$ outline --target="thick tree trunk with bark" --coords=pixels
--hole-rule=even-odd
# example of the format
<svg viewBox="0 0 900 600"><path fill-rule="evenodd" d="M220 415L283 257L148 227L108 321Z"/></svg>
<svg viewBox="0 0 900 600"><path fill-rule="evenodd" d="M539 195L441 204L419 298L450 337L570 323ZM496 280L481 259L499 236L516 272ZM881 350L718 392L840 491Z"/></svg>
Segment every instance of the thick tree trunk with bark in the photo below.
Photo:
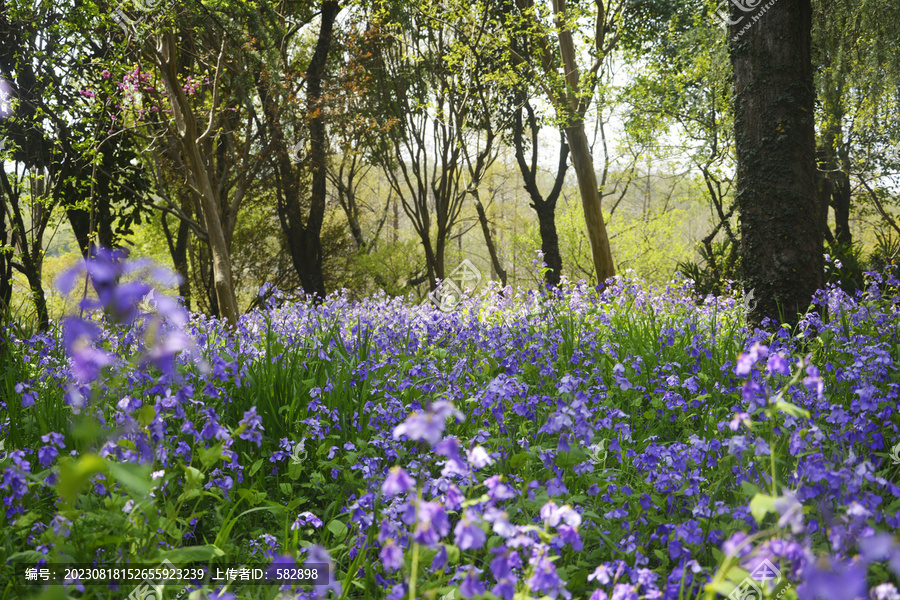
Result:
<svg viewBox="0 0 900 600"><path fill-rule="evenodd" d="M595 272L599 283L615 275L615 270L601 206L601 201L596 174L584 127L583 121L579 121L573 125L566 128L566 134L572 157L573 166L576 172L585 220L588 232Z"/></svg>
<svg viewBox="0 0 900 600"><path fill-rule="evenodd" d="M551 287L559 287L561 279L562 262L557 231L555 221L555 202L552 207L547 201L543 203L532 205L537 212L542 248L543 260L547 268L545 275L545 283Z"/></svg>
<svg viewBox="0 0 900 600"><path fill-rule="evenodd" d="M849 165L834 174L832 185L832 201L831 205L833 209L835 221L835 238L838 243L846 247L852 243L852 235L849 222L852 190L849 175L845 168L849 169Z"/></svg>
<svg viewBox="0 0 900 600"><path fill-rule="evenodd" d="M810 0L778 0L745 29L749 17L733 7L732 19L739 22L731 27L731 51L735 80L735 124L737 163L737 199L740 210L742 263L745 291L753 291L757 302L748 315L751 325L759 325L766 317L789 324L796 324L800 314L808 309L812 294L823 285L823 237L817 204L814 119L815 92L810 54L812 14Z"/></svg>

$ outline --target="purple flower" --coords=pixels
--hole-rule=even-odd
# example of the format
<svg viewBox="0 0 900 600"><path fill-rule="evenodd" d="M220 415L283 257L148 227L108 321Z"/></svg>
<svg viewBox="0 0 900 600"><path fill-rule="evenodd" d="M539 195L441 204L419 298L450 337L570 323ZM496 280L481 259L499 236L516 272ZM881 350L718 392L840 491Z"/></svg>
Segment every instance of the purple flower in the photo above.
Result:
<svg viewBox="0 0 900 600"><path fill-rule="evenodd" d="M478 445L467 451L467 457L469 462L476 471L492 464L493 460L487 452L482 446Z"/></svg>
<svg viewBox="0 0 900 600"><path fill-rule="evenodd" d="M834 570L828 570L820 569L816 564L810 564L803 574L803 582L797 589L798 600L854 600L867 595L866 576L865 566L861 563L854 564L836 564Z"/></svg>
<svg viewBox="0 0 900 600"><path fill-rule="evenodd" d="M531 561L533 568L533 573L528 582L529 586L535 591L540 592L555 599L562 591L566 597L569 593L564 590L564 583L559 577L553 562L551 562L543 549L538 548L533 555Z"/></svg>
<svg viewBox="0 0 900 600"><path fill-rule="evenodd" d="M26 384L21 382L16 384L14 389L17 393L22 394L22 399L21 404L23 408L26 408L34 405L38 394Z"/></svg>
<svg viewBox="0 0 900 600"><path fill-rule="evenodd" d="M738 359L735 369L735 374L740 377L745 377L749 375L752 367L758 362L760 358L765 358L768 354L768 347L757 342L755 342L748 353L741 354Z"/></svg>
<svg viewBox="0 0 900 600"><path fill-rule="evenodd" d="M438 543L442 537L446 536L449 532L450 526L449 519L443 507L438 502L420 502L419 507L418 521L414 535L414 540L418 543L431 547Z"/></svg>
<svg viewBox="0 0 900 600"><path fill-rule="evenodd" d="M495 507L491 506L486 509L484 515L485 521L492 524L493 532L505 538L509 538L515 535L518 531L516 527L510 523L508 513Z"/></svg>
<svg viewBox="0 0 900 600"><path fill-rule="evenodd" d="M379 555L382 563L388 572L392 572L398 570L403 566L403 550L397 545L393 539L388 539L382 547Z"/></svg>
<svg viewBox="0 0 900 600"><path fill-rule="evenodd" d="M769 356L766 369L770 375L776 373L785 376L789 376L791 371L790 364L786 357L779 353L777 353Z"/></svg>
<svg viewBox="0 0 900 600"><path fill-rule="evenodd" d="M863 559L867 562L883 561L888 559L895 550L895 543L892 535L885 533L878 533L872 536L864 538L859 541L859 546Z"/></svg>
<svg viewBox="0 0 900 600"><path fill-rule="evenodd" d="M809 365L806 369L807 376L803 380L803 384L807 386L810 389L815 389L818 400L823 398L824 383L817 368L813 365Z"/></svg>
<svg viewBox="0 0 900 600"><path fill-rule="evenodd" d="M871 598L874 600L900 600L900 593L892 583L883 583L874 587L870 590Z"/></svg>
<svg viewBox="0 0 900 600"><path fill-rule="evenodd" d="M614 587L612 596L611 596L610 600L638 600L639 596L636 588L632 585L620 583Z"/></svg>
<svg viewBox="0 0 900 600"><path fill-rule="evenodd" d="M454 530L456 544L461 550L478 549L482 547L486 540L486 534L479 524L480 519L468 510L466 510L463 516L457 524Z"/></svg>
<svg viewBox="0 0 900 600"><path fill-rule="evenodd" d="M58 455L58 449L52 446L48 445L44 446L38 450L38 456L39 462L41 466L45 467L49 466Z"/></svg>
<svg viewBox="0 0 900 600"><path fill-rule="evenodd" d="M549 527L557 527L563 521L571 527L577 528L581 523L581 515L570 506L566 505L559 507L551 500L546 503L540 510L540 515Z"/></svg>
<svg viewBox="0 0 900 600"><path fill-rule="evenodd" d="M778 527L784 527L789 525L793 534L798 535L803 531L803 506L796 499L796 493L787 489L783 495L774 501L774 507L778 512L781 515L778 522Z"/></svg>
<svg viewBox="0 0 900 600"><path fill-rule="evenodd" d="M516 492L509 486L504 483L501 475L494 475L483 482L488 489L488 495L491 499L496 501L512 499L516 497Z"/></svg>
<svg viewBox="0 0 900 600"><path fill-rule="evenodd" d="M322 527L323 523L316 515L308 511L304 511L298 515L291 527L292 530L298 529L304 525L310 524L315 528Z"/></svg>
<svg viewBox="0 0 900 600"><path fill-rule="evenodd" d="M485 586L474 572L474 568L471 568L467 574L460 587L460 592L463 598L471 598L485 593Z"/></svg>
<svg viewBox="0 0 900 600"><path fill-rule="evenodd" d="M129 396L125 396L117 402L117 407L123 411L123 412L130 413L140 408L142 404L142 400L139 398L133 398Z"/></svg>
<svg viewBox="0 0 900 600"><path fill-rule="evenodd" d="M599 566L587 577L588 581L597 580L601 584L608 584L611 580L613 573L609 566L606 563Z"/></svg>
<svg viewBox="0 0 900 600"><path fill-rule="evenodd" d="M563 542L570 545L574 551L578 552L582 549L584 544L576 527L574 527L567 525L561 525L558 529L559 537Z"/></svg>
<svg viewBox="0 0 900 600"><path fill-rule="evenodd" d="M262 442L262 435L261 431L264 430L261 418L257 413L256 406L252 406L250 410L244 412L243 418L239 424L245 428L237 437L254 442L260 447Z"/></svg>
<svg viewBox="0 0 900 600"><path fill-rule="evenodd" d="M735 431L739 429L741 423L743 423L748 429L752 429L752 424L749 413L745 412L740 412L735 414L729 424L729 428L731 431Z"/></svg>
<svg viewBox="0 0 900 600"><path fill-rule="evenodd" d="M108 352L97 349L93 344L97 342L101 335L100 328L95 324L80 318L70 317L63 320L63 343L66 351L72 360L72 373L75 379L82 383L90 383L98 377L101 369L115 362L115 356Z"/></svg>
<svg viewBox="0 0 900 600"><path fill-rule="evenodd" d="M431 567L432 571L436 571L443 570L447 564L448 558L446 547L447 546L441 545L437 553L432 561Z"/></svg>
<svg viewBox="0 0 900 600"><path fill-rule="evenodd" d="M393 466L390 470L388 475L383 483L381 488L383 493L386 497L392 497L410 490L416 485L416 481L400 466Z"/></svg>
<svg viewBox="0 0 900 600"><path fill-rule="evenodd" d="M749 536L743 531L736 531L722 546L722 551L727 555L742 557L750 553L752 549L752 545L744 542Z"/></svg>
<svg viewBox="0 0 900 600"><path fill-rule="evenodd" d="M431 446L435 446L441 439L446 426L446 419L452 416L461 421L464 420L464 415L449 402L445 401L438 401L429 405L428 409L425 413L415 412L393 430L393 439L400 439L404 434L409 440L426 442Z"/></svg>
<svg viewBox="0 0 900 600"><path fill-rule="evenodd" d="M70 529L72 524L71 520L60 515L56 515L51 521L51 527L55 535L68 538L70 534Z"/></svg>
<svg viewBox="0 0 900 600"><path fill-rule="evenodd" d="M321 592L323 596L328 590L332 590L338 598L342 593L342 587L340 581L337 580L333 561L328 551L324 548L317 545L310 547L309 552L305 561L305 565L326 565L329 571L328 584L322 588Z"/></svg>

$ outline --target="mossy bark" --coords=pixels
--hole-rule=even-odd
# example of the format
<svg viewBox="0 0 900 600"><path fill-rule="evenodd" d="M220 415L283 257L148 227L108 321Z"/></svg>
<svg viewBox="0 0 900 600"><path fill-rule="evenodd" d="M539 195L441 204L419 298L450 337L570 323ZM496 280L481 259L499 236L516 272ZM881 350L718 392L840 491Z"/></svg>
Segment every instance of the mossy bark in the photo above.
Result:
<svg viewBox="0 0 900 600"><path fill-rule="evenodd" d="M735 120L737 167L737 199L740 210L741 256L745 291L753 290L758 303L750 307L748 318L751 325L759 325L767 317L782 323L795 324L809 306L812 294L823 285L823 234L817 202L814 119L815 92L810 54L812 13L810 0L775 0L764 5L754 14L741 13L733 6L730 40L735 84Z"/></svg>

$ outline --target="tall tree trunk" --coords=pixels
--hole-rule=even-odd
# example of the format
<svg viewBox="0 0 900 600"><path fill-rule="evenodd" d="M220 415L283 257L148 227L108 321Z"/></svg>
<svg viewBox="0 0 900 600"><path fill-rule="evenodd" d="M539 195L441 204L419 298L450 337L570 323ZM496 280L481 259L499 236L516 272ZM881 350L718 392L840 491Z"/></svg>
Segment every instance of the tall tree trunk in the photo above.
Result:
<svg viewBox="0 0 900 600"><path fill-rule="evenodd" d="M44 331L49 329L49 316L46 298L42 285L42 261L38 260L36 264L30 264L25 273L31 292L36 311L36 316L40 330Z"/></svg>
<svg viewBox="0 0 900 600"><path fill-rule="evenodd" d="M18 262L11 256L6 256L8 273L10 265L24 275L29 285L35 307L38 326L42 331L49 329L49 316L46 298L42 285L43 248L42 241L45 228L51 214L49 210L33 219L31 225L31 237L29 235L22 212L20 192L18 187L14 188L6 172L0 169L0 186L7 205L1 208L9 209L12 220L10 232L10 244L19 250ZM43 187L39 179L38 196L43 196ZM11 276L5 284L11 286Z"/></svg>
<svg viewBox="0 0 900 600"><path fill-rule="evenodd" d="M305 275L301 274L304 290L324 299L325 290L322 266L322 249L320 232L323 222L327 196L327 163L328 147L326 137L325 113L322 109L322 85L327 65L327 59L332 40L334 23L340 8L338 0L324 0L322 4L320 29L314 53L306 73L307 93L307 109L309 121L310 145L309 159L312 170L312 177L310 209L304 242L304 254L311 268Z"/></svg>
<svg viewBox="0 0 900 600"><path fill-rule="evenodd" d="M392 241L396 244L399 239L399 200L395 196L392 202L393 214L392 226L393 236Z"/></svg>
<svg viewBox="0 0 900 600"><path fill-rule="evenodd" d="M822 168L829 183L822 188L829 193L828 201L834 212L835 226L834 239L842 248L846 248L852 243L852 236L849 225L851 190L849 175L849 155L844 139L843 130L845 117L844 100L843 96L845 89L844 74L827 68L823 74L822 109L824 120L819 148ZM832 67L833 62L829 60L825 67Z"/></svg>
<svg viewBox="0 0 900 600"><path fill-rule="evenodd" d="M0 329L6 324L6 319L9 315L9 311L12 292L12 253L4 251L12 243L12 231L7 229L6 221L7 203L7 198L5 193L0 193ZM1 335L0 337L0 344L3 343Z"/></svg>
<svg viewBox="0 0 900 600"><path fill-rule="evenodd" d="M478 192L476 188L473 192L475 199L475 205L488 251L491 259L493 271L497 274L504 288L507 284L507 272L503 269L491 232L484 208L478 197Z"/></svg>
<svg viewBox="0 0 900 600"><path fill-rule="evenodd" d="M732 8L731 45L735 84L735 122L737 166L737 199L740 210L742 263L745 291L754 290L757 302L748 315L749 323L758 327L766 317L789 324L796 324L800 314L807 310L813 293L823 285L823 237L816 200L814 110L815 92L810 54L811 36L811 0L779 0L746 29L741 30L748 20L736 7Z"/></svg>
<svg viewBox="0 0 900 600"><path fill-rule="evenodd" d="M177 75L175 63L176 46L173 33L165 33L161 36L156 56L161 75L166 87L184 156L184 160L200 202L202 215L208 236L217 306L220 315L232 326L236 324L238 316L230 256L223 226L217 187L213 185L208 168L199 148L203 138L199 132L196 118Z"/></svg>
<svg viewBox="0 0 900 600"><path fill-rule="evenodd" d="M182 299L187 310L191 311L191 288L189 276L188 250L190 227L187 221L183 219L178 219L178 229L173 239L166 220L166 213L161 213L162 226L173 262L174 269L180 278L179 287L179 295ZM184 212L189 215L189 208Z"/></svg>
<svg viewBox="0 0 900 600"><path fill-rule="evenodd" d="M835 239L828 225L828 214L833 192L833 186L829 171L830 169L829 151L823 146L818 146L816 154L817 171L816 172L817 202L819 214L819 221L825 240L830 244L835 244Z"/></svg>
<svg viewBox="0 0 900 600"><path fill-rule="evenodd" d="M583 210L589 238L595 272L600 283L615 275L615 270L608 236L602 212L600 194L592 157L585 132L583 121L579 121L566 128L566 134L572 157L573 165L576 172Z"/></svg>
<svg viewBox="0 0 900 600"><path fill-rule="evenodd" d="M261 71L256 74L256 84L265 116L277 153L276 161L278 210L279 219L287 241L293 265L304 291L318 300L324 299L325 295L321 233L327 198L327 166L328 148L326 136L322 88L335 20L340 8L338 0L322 0L320 28L315 48L305 76L306 84L307 114L310 145L306 161L312 173L308 214L304 222L301 180L297 168L292 165L289 158L293 151L285 136L275 97L270 81L262 77Z"/></svg>
<svg viewBox="0 0 900 600"><path fill-rule="evenodd" d="M552 0L554 16L560 29L558 39L567 88L565 102L561 99L556 102L556 109L565 113L565 130L578 182L596 277L600 283L616 274L601 206L601 198L591 152L584 129L583 115L587 104L579 89L580 77L572 33L565 23L567 18L565 0Z"/></svg>

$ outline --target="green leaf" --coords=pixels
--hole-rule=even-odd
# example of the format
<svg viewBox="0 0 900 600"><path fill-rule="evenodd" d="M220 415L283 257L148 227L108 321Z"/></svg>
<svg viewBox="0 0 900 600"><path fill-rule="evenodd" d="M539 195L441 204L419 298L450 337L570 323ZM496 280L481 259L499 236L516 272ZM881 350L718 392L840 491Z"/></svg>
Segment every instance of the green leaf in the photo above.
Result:
<svg viewBox="0 0 900 600"><path fill-rule="evenodd" d="M197 497L201 495L200 489L190 489L186 490L180 494L178 498L178 502L183 502Z"/></svg>
<svg viewBox="0 0 900 600"><path fill-rule="evenodd" d="M128 463L120 463L112 461L107 461L107 465L113 478L131 489L137 494L141 496L147 496L153 487L152 481L149 468L134 464Z"/></svg>
<svg viewBox="0 0 900 600"><path fill-rule="evenodd" d="M150 425L156 416L156 410L154 405L149 404L142 407L138 414L137 420L142 426L146 427Z"/></svg>
<svg viewBox="0 0 900 600"><path fill-rule="evenodd" d="M171 550L158 556L158 561L168 560L177 566L179 564L199 562L207 562L214 558L226 555L221 549L214 545L211 545L191 546Z"/></svg>
<svg viewBox="0 0 900 600"><path fill-rule="evenodd" d="M205 475L200 471L194 467L187 466L184 467L189 490L190 489L200 487L205 479Z"/></svg>
<svg viewBox="0 0 900 600"><path fill-rule="evenodd" d="M68 457L61 458L59 462L59 481L56 486L59 494L71 505L82 488L92 476L105 470L106 460L98 455L92 453L85 455L76 461Z"/></svg>
<svg viewBox="0 0 900 600"><path fill-rule="evenodd" d="M761 493L761 490L757 486L746 480L741 483L741 488L744 494L748 496L752 496Z"/></svg>
<svg viewBox="0 0 900 600"><path fill-rule="evenodd" d="M511 470L515 471L519 471L523 468L527 461L529 456L527 452L521 452L516 454L509 459L509 463Z"/></svg>
<svg viewBox="0 0 900 600"><path fill-rule="evenodd" d="M202 465L207 468L213 466L217 461L221 459L224 448L222 443L218 443L209 448L199 450L199 457Z"/></svg>
<svg viewBox="0 0 900 600"><path fill-rule="evenodd" d="M761 493L757 493L751 501L749 506L751 513L758 524L761 525L764 518L770 512L775 512L774 503L776 499L774 497Z"/></svg>
<svg viewBox="0 0 900 600"><path fill-rule="evenodd" d="M336 541L342 541L346 536L348 532L348 527L342 522L336 519L334 519L328 523L327 528L334 536Z"/></svg>
<svg viewBox="0 0 900 600"><path fill-rule="evenodd" d="M27 564L35 564L40 560L48 558L39 551L33 550L29 550L27 551L18 552L6 558L8 562L19 562Z"/></svg>
<svg viewBox="0 0 900 600"><path fill-rule="evenodd" d="M786 401L778 401L775 405L776 408L790 415L798 418L802 417L806 418L810 418L810 412Z"/></svg>
<svg viewBox="0 0 900 600"><path fill-rule="evenodd" d="M239 489L238 494L243 498L252 506L256 505L263 501L266 497L266 492L264 491L249 489Z"/></svg>
<svg viewBox="0 0 900 600"><path fill-rule="evenodd" d="M261 458L254 462L250 469L248 473L251 477L257 473L261 467L264 461L265 460Z"/></svg>

